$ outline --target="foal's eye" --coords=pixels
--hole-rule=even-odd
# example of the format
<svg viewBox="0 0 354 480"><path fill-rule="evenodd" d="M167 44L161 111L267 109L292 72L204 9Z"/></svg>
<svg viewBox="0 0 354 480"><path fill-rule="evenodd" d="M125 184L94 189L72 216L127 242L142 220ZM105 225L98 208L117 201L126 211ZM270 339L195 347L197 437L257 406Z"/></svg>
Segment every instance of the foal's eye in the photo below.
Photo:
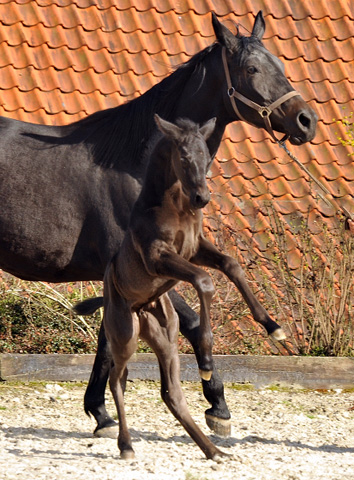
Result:
<svg viewBox="0 0 354 480"><path fill-rule="evenodd" d="M256 73L257 72L257 68L253 66L249 66L247 69L247 73L252 75Z"/></svg>

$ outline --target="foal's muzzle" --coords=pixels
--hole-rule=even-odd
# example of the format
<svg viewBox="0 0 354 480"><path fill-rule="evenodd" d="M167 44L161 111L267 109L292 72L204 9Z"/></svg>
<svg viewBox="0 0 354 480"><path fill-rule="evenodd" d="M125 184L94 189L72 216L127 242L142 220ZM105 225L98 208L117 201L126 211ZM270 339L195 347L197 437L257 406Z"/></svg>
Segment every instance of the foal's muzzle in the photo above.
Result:
<svg viewBox="0 0 354 480"><path fill-rule="evenodd" d="M192 208L199 209L205 207L210 200L210 193L208 189L204 191L203 192L199 191L191 195L191 204Z"/></svg>

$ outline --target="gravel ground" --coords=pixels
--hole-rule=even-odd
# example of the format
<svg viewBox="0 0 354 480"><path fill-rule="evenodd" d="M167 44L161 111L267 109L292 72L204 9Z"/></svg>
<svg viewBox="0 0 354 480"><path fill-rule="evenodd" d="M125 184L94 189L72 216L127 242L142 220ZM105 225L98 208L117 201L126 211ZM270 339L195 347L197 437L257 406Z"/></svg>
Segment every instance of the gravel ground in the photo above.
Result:
<svg viewBox="0 0 354 480"><path fill-rule="evenodd" d="M354 393L339 391L324 392L276 389L257 390L230 385L226 387L226 396L232 415L232 436L226 440L211 435L213 442L233 457L218 463L207 460L160 400L158 383L135 381L127 383L126 408L136 454L134 462L120 460L115 440L107 438L95 438L92 434L94 423L83 413L82 402L85 386L77 384L0 384L0 479L73 480L79 479L120 480L291 480L345 480L354 478ZM204 411L207 407L199 385L185 382L183 386L192 415L205 432L210 433L204 423ZM113 402L108 397L109 411L114 412Z"/></svg>

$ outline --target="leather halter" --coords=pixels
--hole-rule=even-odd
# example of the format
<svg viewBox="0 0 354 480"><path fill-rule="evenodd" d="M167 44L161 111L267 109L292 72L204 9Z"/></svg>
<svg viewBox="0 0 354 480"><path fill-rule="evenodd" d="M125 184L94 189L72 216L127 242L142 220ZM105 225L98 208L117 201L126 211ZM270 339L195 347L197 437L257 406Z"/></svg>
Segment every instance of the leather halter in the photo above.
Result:
<svg viewBox="0 0 354 480"><path fill-rule="evenodd" d="M288 92L269 105L263 106L259 105L236 91L232 84L226 56L226 48L222 46L222 57L227 84L227 92L234 110L239 119L251 124L252 126L252 123L245 119L240 113L237 107L235 97L243 103L257 111L264 121L265 128L272 138L277 142L283 142L289 138L287 134L280 140L276 139L273 129L271 125L270 116L274 110L289 99L295 96L301 96L301 94L295 91Z"/></svg>

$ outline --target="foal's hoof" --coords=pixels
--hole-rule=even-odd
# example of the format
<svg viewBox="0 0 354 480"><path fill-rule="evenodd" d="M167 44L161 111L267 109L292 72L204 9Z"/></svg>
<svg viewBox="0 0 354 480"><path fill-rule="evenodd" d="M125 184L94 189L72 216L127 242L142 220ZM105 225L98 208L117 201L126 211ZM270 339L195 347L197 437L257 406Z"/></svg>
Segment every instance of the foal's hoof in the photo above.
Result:
<svg viewBox="0 0 354 480"><path fill-rule="evenodd" d="M121 459L126 460L131 460L135 458L135 454L134 450L130 449L128 450L123 450L121 453Z"/></svg>
<svg viewBox="0 0 354 480"><path fill-rule="evenodd" d="M274 340L279 341L285 340L287 338L283 330L279 327L270 335Z"/></svg>
<svg viewBox="0 0 354 480"><path fill-rule="evenodd" d="M231 436L231 423L230 419L223 419L206 413L205 416L206 422L208 427L217 435L223 437L227 437Z"/></svg>
<svg viewBox="0 0 354 480"><path fill-rule="evenodd" d="M222 463L227 459L232 459L233 457L233 455L228 453L223 452L219 450L212 458L212 460L218 463Z"/></svg>
<svg viewBox="0 0 354 480"><path fill-rule="evenodd" d="M94 436L100 438L108 438L117 439L118 435L118 426L115 422L115 424L109 425L105 427L101 428L97 428L94 432Z"/></svg>
<svg viewBox="0 0 354 480"><path fill-rule="evenodd" d="M199 373L201 378L206 381L210 381L210 380L212 376L212 370L210 371L203 370L199 369Z"/></svg>

